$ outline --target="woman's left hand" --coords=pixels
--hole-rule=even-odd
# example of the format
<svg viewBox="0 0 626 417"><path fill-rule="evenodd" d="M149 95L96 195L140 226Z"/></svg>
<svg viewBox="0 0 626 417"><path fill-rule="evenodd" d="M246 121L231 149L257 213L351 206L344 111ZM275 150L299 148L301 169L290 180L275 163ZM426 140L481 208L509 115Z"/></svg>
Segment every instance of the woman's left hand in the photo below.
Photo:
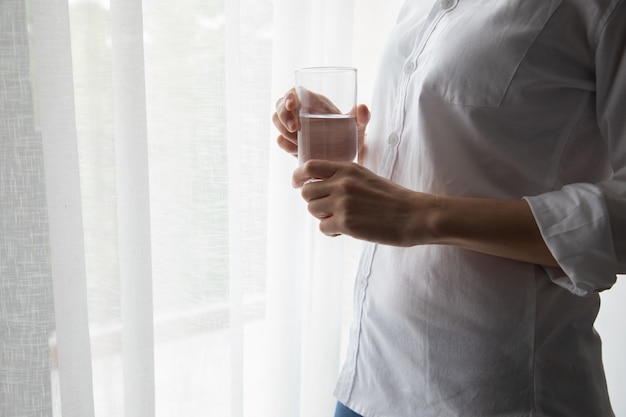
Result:
<svg viewBox="0 0 626 417"><path fill-rule="evenodd" d="M296 169L293 175L293 186L300 188L302 196L307 203L309 212L320 221L319 229L326 235L333 236L344 234L358 239L396 246L409 246L428 242L430 237L428 225L428 217L435 203L433 196L409 190L375 174L362 166L351 162L336 162L317 160L311 160Z"/></svg>

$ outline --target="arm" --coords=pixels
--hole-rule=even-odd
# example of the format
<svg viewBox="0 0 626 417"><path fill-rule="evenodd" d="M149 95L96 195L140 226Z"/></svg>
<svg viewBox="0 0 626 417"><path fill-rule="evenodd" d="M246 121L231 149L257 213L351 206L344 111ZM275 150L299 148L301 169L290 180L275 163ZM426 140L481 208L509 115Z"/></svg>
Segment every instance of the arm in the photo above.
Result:
<svg viewBox="0 0 626 417"><path fill-rule="evenodd" d="M436 197L437 203L434 209L436 213L433 223L434 237L434 243L449 244L497 256L548 266L559 266L546 245L527 202L523 200L509 200L443 197Z"/></svg>
<svg viewBox="0 0 626 417"><path fill-rule="evenodd" d="M529 206L524 200L475 199L446 197L414 192L389 181L356 164L345 164L320 161L311 161L294 172L294 186L302 188L302 196L308 203L309 211L320 220L320 230L329 235L346 234L360 239L398 246L410 246L422 244L448 244L498 256L550 266L558 265L542 238ZM297 157L298 103L293 88L277 101L273 121L279 132L277 141L281 149ZM357 107L357 123L359 128L360 160L364 152L364 132L370 117L369 111L365 105ZM322 182L308 182L312 179L326 179Z"/></svg>
<svg viewBox="0 0 626 417"><path fill-rule="evenodd" d="M542 238L529 206L524 200L507 200L451 197L415 192L387 180L356 164L321 161L309 161L294 172L294 186L301 187L303 196L312 215L320 219L320 230L330 236L345 234L355 238L395 246L409 246L429 244L446 244L506 258L551 266L558 265ZM309 182L311 179L324 179L320 181Z"/></svg>

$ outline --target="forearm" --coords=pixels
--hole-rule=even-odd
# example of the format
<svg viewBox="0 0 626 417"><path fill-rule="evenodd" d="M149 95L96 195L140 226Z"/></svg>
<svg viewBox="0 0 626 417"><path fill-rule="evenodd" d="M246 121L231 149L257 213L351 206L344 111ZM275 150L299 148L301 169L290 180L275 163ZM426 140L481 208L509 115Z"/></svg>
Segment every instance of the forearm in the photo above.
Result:
<svg viewBox="0 0 626 417"><path fill-rule="evenodd" d="M523 200L508 200L473 198L463 198L436 196L433 210L429 220L432 239L434 244L447 244L501 257L550 266L558 265L544 241L528 204Z"/></svg>
<svg viewBox="0 0 626 417"><path fill-rule="evenodd" d="M413 191L390 181L357 164L315 160L310 160L295 170L293 180L294 187L302 187L302 196L307 203L310 213L320 220L320 231L331 236L343 234L362 240L388 245L408 247L417 245L438 244L452 245L506 258L551 266L558 265L544 242L528 204L523 200L515 200L449 197ZM323 180L311 182L310 179Z"/></svg>

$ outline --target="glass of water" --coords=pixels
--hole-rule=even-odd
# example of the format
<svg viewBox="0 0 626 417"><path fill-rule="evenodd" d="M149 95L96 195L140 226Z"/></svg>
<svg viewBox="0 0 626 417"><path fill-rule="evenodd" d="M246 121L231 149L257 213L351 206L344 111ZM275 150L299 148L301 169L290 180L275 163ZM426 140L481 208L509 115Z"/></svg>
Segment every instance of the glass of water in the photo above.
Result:
<svg viewBox="0 0 626 417"><path fill-rule="evenodd" d="M358 143L356 117L357 83L357 69L348 67L314 67L300 69L295 72L295 83L296 93L300 104L299 115L300 127L298 133L298 159L300 164L312 159L320 159L336 161L355 161L358 153Z"/></svg>

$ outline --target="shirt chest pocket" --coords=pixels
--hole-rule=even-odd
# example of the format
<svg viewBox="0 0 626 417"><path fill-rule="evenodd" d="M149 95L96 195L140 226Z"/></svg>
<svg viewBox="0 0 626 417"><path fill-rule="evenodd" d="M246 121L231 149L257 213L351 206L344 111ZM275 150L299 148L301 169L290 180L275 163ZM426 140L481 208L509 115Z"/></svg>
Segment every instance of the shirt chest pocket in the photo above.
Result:
<svg viewBox="0 0 626 417"><path fill-rule="evenodd" d="M562 0L483 0L481 1L459 1L456 8L446 13L432 30L419 58L418 65L422 69L423 86L453 104L477 106L500 106L520 64L531 46Z"/></svg>

